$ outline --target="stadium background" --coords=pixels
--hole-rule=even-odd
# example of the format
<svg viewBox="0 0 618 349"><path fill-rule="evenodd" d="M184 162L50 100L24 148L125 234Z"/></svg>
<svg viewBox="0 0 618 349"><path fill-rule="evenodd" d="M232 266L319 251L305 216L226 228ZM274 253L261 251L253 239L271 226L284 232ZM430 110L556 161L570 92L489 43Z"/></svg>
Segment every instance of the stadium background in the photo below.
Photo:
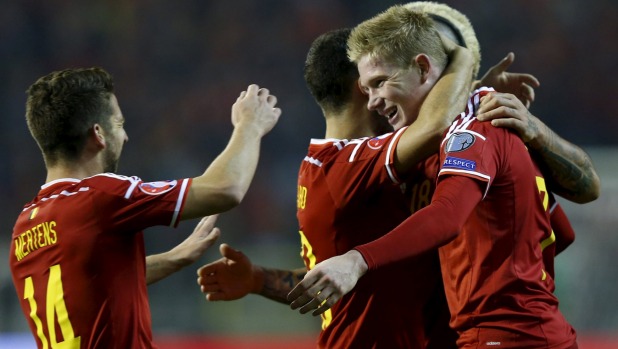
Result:
<svg viewBox="0 0 618 349"><path fill-rule="evenodd" d="M125 148L119 172L152 180L198 175L224 146L232 129L228 112L239 92L252 82L268 88L278 97L283 114L277 127L266 137L256 178L242 206L220 217L221 240L245 251L255 262L274 267L293 268L301 266L295 216L296 171L310 137L322 137L324 129L320 113L303 84L302 66L310 41L327 30L354 25L389 7L397 1L261 0L208 1L190 0L175 2L158 0L32 1L3 1L0 17L0 197L0 311L0 348L32 348L32 340L12 286L7 263L11 229L19 208L35 194L46 176L38 149L27 132L24 116L25 89L38 77L53 70L79 66L103 66L115 76L119 102L124 113L130 141ZM534 73L542 82L531 110L564 137L584 147L591 154L603 182L600 199L588 205L564 204L578 235L575 244L557 259L557 292L564 313L580 333L580 348L618 348L618 278L612 257L618 248L618 180L617 174L618 86L617 71L618 3L612 0L542 0L496 1L464 0L445 2L467 14L475 26L483 50L482 73L512 50L517 54L512 70ZM253 295L236 302L206 304L195 283L195 267L219 257L215 247L196 264L149 288L154 332L161 348L187 347L232 348L310 348L319 328L318 319L302 316L283 306ZM192 229L195 222L183 222L177 230L154 228L147 231L147 248L150 253L165 251L181 241Z"/></svg>

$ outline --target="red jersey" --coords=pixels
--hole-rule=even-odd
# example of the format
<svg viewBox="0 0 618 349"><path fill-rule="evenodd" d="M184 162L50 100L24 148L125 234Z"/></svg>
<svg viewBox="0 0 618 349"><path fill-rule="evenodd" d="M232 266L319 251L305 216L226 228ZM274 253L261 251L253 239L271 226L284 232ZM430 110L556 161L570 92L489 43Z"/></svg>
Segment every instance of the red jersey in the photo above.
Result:
<svg viewBox="0 0 618 349"><path fill-rule="evenodd" d="M66 348L152 348L151 321L145 279L145 256L142 229L156 225L176 226L190 185L191 179L146 183L135 177L128 177L111 174L101 174L83 179L61 179L43 185L36 198L25 206L14 227L10 249L9 262L13 280L21 306L39 348L55 347L62 343Z"/></svg>
<svg viewBox="0 0 618 349"><path fill-rule="evenodd" d="M551 243L552 232L549 215L549 197L544 179L520 138L506 129L493 127L490 123L476 122L475 114L481 94L476 92L468 103L468 109L457 118L447 133L441 147L441 165L436 192L431 203L380 239L356 248L363 256L371 270L413 257L439 246L442 275L451 314L451 326L460 333L458 344L461 348L569 348L575 344L575 332L558 309L558 301L552 292L554 285L552 277L544 270L543 247ZM474 183L481 183L482 193Z"/></svg>
<svg viewBox="0 0 618 349"><path fill-rule="evenodd" d="M300 167L298 183L298 206L297 215L302 243L301 255L307 268L311 269L319 262L344 253L356 246L373 240L385 234L410 215L410 201L404 192L409 192L414 201L412 208L429 203L438 166L421 171L424 165L419 165L419 171L404 185L399 184L401 180L395 172L393 166L393 156L396 143L405 128L397 132L374 138L366 138L351 140L312 140L307 155ZM318 343L319 348L424 348L423 306L436 287L440 287L438 261L436 253L429 253L414 260L400 263L359 281L354 290L345 296L323 315L322 331Z"/></svg>
<svg viewBox="0 0 618 349"><path fill-rule="evenodd" d="M539 168L531 158L526 147L519 137L508 130L494 127L489 123L476 122L475 112L483 91L472 96L468 110L457 118L447 133L441 147L441 167L438 180L446 176L468 176L485 183L485 196L468 218L458 236L439 250L444 283L451 314L451 326L460 332L459 345L475 347L479 345L503 348L522 347L523 343L528 348L568 348L575 342L575 332L558 310L558 301L553 294L554 284L552 277L546 273L543 261L543 249L555 240L550 224L549 209L549 193Z"/></svg>

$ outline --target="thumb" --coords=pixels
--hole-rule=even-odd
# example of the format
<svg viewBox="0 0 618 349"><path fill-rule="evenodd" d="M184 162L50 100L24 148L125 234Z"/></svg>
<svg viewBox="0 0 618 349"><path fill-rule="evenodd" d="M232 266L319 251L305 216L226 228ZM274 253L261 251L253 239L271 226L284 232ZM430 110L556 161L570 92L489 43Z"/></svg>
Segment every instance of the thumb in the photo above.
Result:
<svg viewBox="0 0 618 349"><path fill-rule="evenodd" d="M513 52L509 52L506 57L501 60L495 67L495 68L500 70L502 72L507 70L510 65L514 62L515 56Z"/></svg>
<svg viewBox="0 0 618 349"><path fill-rule="evenodd" d="M224 243L220 245L220 252L222 256L229 259L234 261L238 261L243 258L246 258L244 254L241 251L233 249L232 247L227 244Z"/></svg>

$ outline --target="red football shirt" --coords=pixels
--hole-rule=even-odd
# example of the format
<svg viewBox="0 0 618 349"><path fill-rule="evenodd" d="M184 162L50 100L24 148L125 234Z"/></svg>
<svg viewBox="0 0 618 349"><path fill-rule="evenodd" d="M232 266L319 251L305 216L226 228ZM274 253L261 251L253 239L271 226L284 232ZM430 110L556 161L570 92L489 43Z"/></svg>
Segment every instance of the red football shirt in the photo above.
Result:
<svg viewBox="0 0 618 349"><path fill-rule="evenodd" d="M345 253L357 245L371 241L385 234L410 215L410 201L404 192L409 192L415 208L430 202L437 166L432 171L419 164L419 171L403 185L392 167L394 147L403 130L372 139L368 138L349 140L312 140L307 155L300 167L298 183L298 218L302 243L301 255L308 269L328 258ZM441 286L436 252L421 256L414 260L400 263L360 280L354 289L323 315L323 324L318 343L320 348L424 348L423 307L432 293Z"/></svg>
<svg viewBox="0 0 618 349"><path fill-rule="evenodd" d="M45 184L35 199L27 204L18 218L13 230L9 261L14 283L20 303L39 348L50 347L63 342L66 348L152 348L151 321L145 279L145 256L142 229L156 225L176 226L191 179L145 183L138 178L107 174L102 174L80 180L62 179Z"/></svg>
<svg viewBox="0 0 618 349"><path fill-rule="evenodd" d="M475 114L481 94L475 93L469 102L467 111L458 117L447 133L441 148L441 165L438 186L431 205L420 211L383 238L357 248L363 255L371 270L442 245L439 251L444 284L451 314L451 326L461 334L457 344L463 348L493 347L504 348L568 348L575 343L575 332L558 310L558 301L552 292L554 286L552 277L544 270L542 242L550 238L549 199L544 179L520 138L507 130L476 121ZM458 232L448 220L461 220L463 228ZM460 207L470 207L471 215L462 217L461 213ZM470 183L467 187L459 186L457 191L445 187ZM483 192L473 185L480 182ZM475 196L473 203L467 195ZM461 176L472 178L464 181Z"/></svg>

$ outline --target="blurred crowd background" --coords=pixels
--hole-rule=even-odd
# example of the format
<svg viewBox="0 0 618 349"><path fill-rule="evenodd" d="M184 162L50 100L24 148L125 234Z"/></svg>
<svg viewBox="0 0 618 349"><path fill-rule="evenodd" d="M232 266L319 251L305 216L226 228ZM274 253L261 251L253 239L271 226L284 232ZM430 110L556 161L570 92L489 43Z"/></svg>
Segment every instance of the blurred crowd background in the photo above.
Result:
<svg viewBox="0 0 618 349"><path fill-rule="evenodd" d="M28 331L6 264L13 222L22 206L35 195L46 176L40 152L27 131L24 115L25 89L40 76L67 67L102 66L114 75L118 100L125 116L129 140L120 163L120 173L153 180L198 176L224 147L231 132L230 109L238 94L252 82L270 89L278 98L283 114L276 128L265 138L259 167L250 191L240 207L221 216L218 224L224 232L220 240L244 251L252 260L272 267L295 268L302 266L295 214L297 168L306 151L309 139L324 136L323 116L304 85L302 74L305 55L312 40L325 31L354 25L399 2L393 1L342 0L182 1L143 0L43 1L3 1L0 13L0 205L0 258L0 335ZM618 247L618 140L618 58L618 3L614 0L514 0L501 1L461 0L444 2L466 14L474 24L482 49L482 74L512 50L517 56L511 70L532 73L542 82L530 111L567 139L584 147L591 155L604 183L600 199L584 206L563 202L578 234L575 244L557 259L557 290L563 311L581 334L600 336L618 334L618 277L611 259ZM196 284L196 267L220 257L215 247L196 264L149 288L154 331L157 336L229 335L312 336L319 330L319 320L293 312L288 307L252 295L239 302L206 303ZM197 222L183 222L178 229L156 228L147 230L147 250L151 253L166 251L184 239Z"/></svg>

